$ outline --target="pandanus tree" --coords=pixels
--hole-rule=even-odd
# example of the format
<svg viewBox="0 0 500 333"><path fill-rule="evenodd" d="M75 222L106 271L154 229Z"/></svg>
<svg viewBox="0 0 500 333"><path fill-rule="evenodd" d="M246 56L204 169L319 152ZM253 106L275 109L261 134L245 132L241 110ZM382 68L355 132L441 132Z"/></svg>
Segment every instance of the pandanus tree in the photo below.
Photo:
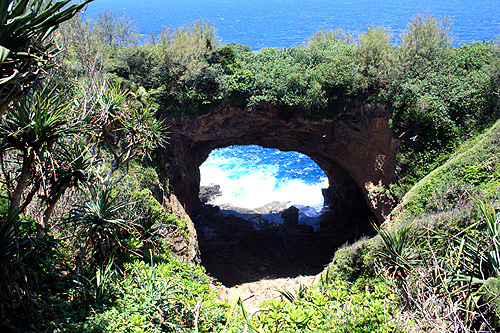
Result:
<svg viewBox="0 0 500 333"><path fill-rule="evenodd" d="M63 138L68 138L81 132L84 128L84 123L75 116L71 101L57 87L53 88L49 85L24 97L0 120L0 156L4 178L4 184L8 191L10 203L8 213L12 216L27 207L40 187L55 170L46 169L54 167L53 151ZM30 193L24 195L28 187Z"/></svg>
<svg viewBox="0 0 500 333"><path fill-rule="evenodd" d="M56 92L49 93L48 86L33 95L29 95L32 89L37 87L54 63L52 60L60 48L50 41L52 32L63 22L71 18L88 3L93 0L86 0L79 4L66 6L70 0L59 1L45 0L0 0L0 154L1 174L0 195L9 202L8 207L0 211L0 311L7 302L17 303L20 298L29 294L31 277L27 273L25 262L29 254L33 252L33 248L28 244L28 252L23 244L30 240L21 235L19 214L31 201L43 180L44 162L50 161L50 149L63 137L77 129L69 123L66 115L69 105Z"/></svg>
<svg viewBox="0 0 500 333"><path fill-rule="evenodd" d="M103 92L95 106L94 112L90 116L87 137L88 143L95 155L96 160L104 156L109 156L105 159L110 162L109 167L100 167L101 172L96 172L95 179L89 186L90 190L83 201L71 210L66 221L74 228L76 237L83 241L79 257L81 261L86 257L91 257L94 264L102 264L111 257L122 253L126 248L122 242L123 235L129 232L137 226L134 222L126 218L129 203L126 198L120 197L118 192L113 189L127 174L129 169L129 164L134 158L147 156L159 145L163 144L165 140L164 135L166 129L162 123L156 119L153 111L139 101L131 94L117 87L110 86Z"/></svg>
<svg viewBox="0 0 500 333"><path fill-rule="evenodd" d="M88 3L93 0L85 0L80 3L65 7L71 0L58 1L46 0L0 0L0 118L6 110L10 102L17 99L30 90L46 73L47 69L53 66L53 58L60 50L55 44L50 41L52 32L57 28L59 24L70 19Z"/></svg>
<svg viewBox="0 0 500 333"><path fill-rule="evenodd" d="M104 187L103 188L91 189L90 193L86 197L83 203L77 206L72 209L67 220L77 231L77 237L84 241L80 253L80 261L85 255L90 254L94 261L99 264L103 264L105 260L118 253L124 247L121 243L121 233L128 230L133 227L133 223L122 218L123 212L126 208L128 204L126 200L118 200L117 196L113 194L111 189Z"/></svg>

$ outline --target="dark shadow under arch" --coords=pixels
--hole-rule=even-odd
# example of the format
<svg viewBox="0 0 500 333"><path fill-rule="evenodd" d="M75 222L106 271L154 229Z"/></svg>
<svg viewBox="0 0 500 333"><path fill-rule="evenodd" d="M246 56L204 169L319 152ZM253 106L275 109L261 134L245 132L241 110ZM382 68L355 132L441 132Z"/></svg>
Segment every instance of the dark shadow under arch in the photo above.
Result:
<svg viewBox="0 0 500 333"><path fill-rule="evenodd" d="M329 180L329 188L324 190L325 204L319 228L315 231L310 225L289 223L274 224L267 221L265 214L252 219L259 219L258 228L247 217L234 212L221 210L219 207L203 204L199 200L191 213L197 231L202 264L206 267L208 273L228 287L265 278L287 278L302 275L317 275L330 262L336 249L346 243L351 243L364 236L371 236L375 234L372 224L377 220L366 203L363 193L352 179L339 165L330 169Z"/></svg>

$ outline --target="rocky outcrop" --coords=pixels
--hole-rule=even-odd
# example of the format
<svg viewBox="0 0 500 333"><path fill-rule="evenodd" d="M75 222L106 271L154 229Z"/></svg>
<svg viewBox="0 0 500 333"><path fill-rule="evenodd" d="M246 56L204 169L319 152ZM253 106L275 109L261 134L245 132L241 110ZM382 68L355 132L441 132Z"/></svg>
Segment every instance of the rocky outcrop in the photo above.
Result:
<svg viewBox="0 0 500 333"><path fill-rule="evenodd" d="M177 196L189 213L198 198L200 178L199 167L207 158L213 149L234 145L246 145L253 144L268 148L275 148L285 151L296 151L311 157L322 169L329 179L329 188L324 191L325 201L329 205L347 208L354 211L361 206L368 206L381 223L394 206L385 189L396 180L396 162L395 155L400 142L393 137L389 124L390 110L385 105L373 104L366 104L328 120L312 121L299 116L293 117L283 115L300 114L269 104L262 104L240 109L229 102L223 102L212 112L194 119L170 122L169 133L169 145L165 146L160 158L160 163L168 173L168 178Z"/></svg>
<svg viewBox="0 0 500 333"><path fill-rule="evenodd" d="M220 189L220 185L214 185L206 186L202 186L200 187L199 196L199 200L203 203L209 203L213 201L218 197L222 196L222 193Z"/></svg>
<svg viewBox="0 0 500 333"><path fill-rule="evenodd" d="M167 211L167 212L176 216L181 220L185 220L185 228L184 232L180 233L176 230L172 230L167 227L162 230L157 230L170 245L172 251L189 263L197 265L201 264L201 260L197 232L193 222L190 217L186 212L183 205L179 201L174 193L168 190L165 192L163 184L158 183L151 187L151 191L154 197Z"/></svg>
<svg viewBox="0 0 500 333"><path fill-rule="evenodd" d="M299 209L293 206L292 206L285 210L281 213L281 217L283 221L286 226L294 226L298 225L299 211Z"/></svg>

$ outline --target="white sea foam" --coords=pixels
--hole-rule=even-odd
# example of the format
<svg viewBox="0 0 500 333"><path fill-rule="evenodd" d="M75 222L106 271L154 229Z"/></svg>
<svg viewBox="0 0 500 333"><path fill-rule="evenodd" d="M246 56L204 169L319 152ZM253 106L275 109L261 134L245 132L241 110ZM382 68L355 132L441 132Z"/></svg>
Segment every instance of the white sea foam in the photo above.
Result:
<svg viewBox="0 0 500 333"><path fill-rule="evenodd" d="M274 201L284 202L290 205L299 205L313 207L316 211L320 211L323 206L323 198L321 189L328 187L328 181L326 177L320 179L315 183L311 185L299 179L282 180L278 180L275 174L275 168L262 166L249 169L241 170L237 160L226 159L220 156L209 160L200 169L202 186L214 184L220 185L222 196L218 197L213 204L217 205L230 204L237 207L248 208L257 208ZM230 168L222 168L221 166L226 163L233 163ZM240 177L234 177L236 173Z"/></svg>

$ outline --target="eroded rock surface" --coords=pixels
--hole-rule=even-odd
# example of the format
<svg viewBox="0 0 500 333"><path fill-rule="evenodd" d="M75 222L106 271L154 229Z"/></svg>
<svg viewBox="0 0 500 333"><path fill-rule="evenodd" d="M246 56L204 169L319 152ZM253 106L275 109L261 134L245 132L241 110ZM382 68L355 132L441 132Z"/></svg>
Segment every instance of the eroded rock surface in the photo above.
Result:
<svg viewBox="0 0 500 333"><path fill-rule="evenodd" d="M212 112L194 119L182 121L172 121L169 130L169 143L161 154L160 162L168 172L168 177L176 195L189 213L198 199L200 176L199 167L207 158L213 149L236 145L259 145L266 148L275 148L285 151L296 151L308 156L318 164L328 177L330 186L324 191L325 203L333 208L354 211L368 206L380 223L389 214L394 204L383 189L388 187L396 178L396 162L395 155L400 142L392 136L388 121L391 112L385 105L366 104L329 120L313 121L298 117L289 117L297 113L269 104L257 105L246 108L236 107L229 102L223 102Z"/></svg>

